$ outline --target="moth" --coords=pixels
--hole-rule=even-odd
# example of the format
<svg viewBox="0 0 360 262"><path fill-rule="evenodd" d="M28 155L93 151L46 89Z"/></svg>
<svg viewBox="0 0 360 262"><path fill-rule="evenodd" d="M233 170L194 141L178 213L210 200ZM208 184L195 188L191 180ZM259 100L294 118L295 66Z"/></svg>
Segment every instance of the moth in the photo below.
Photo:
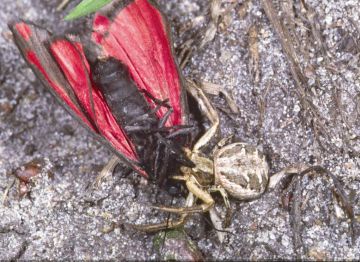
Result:
<svg viewBox="0 0 360 262"><path fill-rule="evenodd" d="M145 178L156 179L162 183L165 179L168 167L173 163L190 166L193 164L183 153L180 146L189 131L187 102L182 77L175 60L170 31L166 18L151 0L135 0L133 1L114 1L108 9L95 14L92 25L91 36L91 43L83 44L76 36L54 36L47 30L30 22L22 20L11 22L9 26L13 34L15 42L25 60L42 83L54 96L58 102L98 140L106 145L125 163ZM96 57L94 61L92 50L96 50Z"/></svg>

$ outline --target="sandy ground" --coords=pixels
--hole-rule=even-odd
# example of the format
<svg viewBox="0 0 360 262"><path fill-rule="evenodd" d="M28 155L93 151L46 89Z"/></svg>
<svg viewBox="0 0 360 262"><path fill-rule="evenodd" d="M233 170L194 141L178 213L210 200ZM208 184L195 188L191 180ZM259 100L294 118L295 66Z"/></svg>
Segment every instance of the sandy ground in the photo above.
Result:
<svg viewBox="0 0 360 262"><path fill-rule="evenodd" d="M279 23L287 29L292 50L283 49L278 33L266 15L260 1L238 1L220 21L219 29L214 39L195 53L184 71L186 77L218 84L232 94L240 110L240 114L226 114L227 106L221 97L210 96L220 113L222 137L233 133L242 141L256 145L268 156L271 175L291 165L301 164L326 166L340 181L355 211L355 219L359 221L360 185L359 165L360 107L360 70L359 66L360 42L360 2L356 0L338 1L303 1L307 5L302 7L300 1L273 1ZM62 12L55 12L57 1L1 0L0 7L0 193L10 188L7 199L0 204L0 259L133 259L142 260L160 258L153 246L154 235L140 233L120 224L159 222L167 216L148 207L159 202L180 206L184 199L174 199L134 174L123 176L127 169L119 167L112 178L108 179L97 190L89 186L112 154L106 148L98 143L66 113L44 89L24 62L12 41L6 22L17 17L35 21L59 33L70 27L81 31L86 25L82 19L70 25L60 20L71 6ZM333 192L333 181L325 176L318 175L301 180L300 198L302 215L299 227L302 245L298 246L294 241L289 210L281 202L281 192L267 191L260 199L249 202L241 202L231 199L233 214L227 241L221 244L205 215L195 215L184 228L206 259L290 259L298 257L305 259L360 259L360 240L355 220L355 237L352 242L349 220L342 210ZM178 46L191 37L209 21L207 1L193 0L160 0L159 4L172 23L175 42ZM34 178L29 196L20 199L13 171L35 158L44 162L41 174ZM220 197L216 196L218 213L224 212ZM186 30L191 21L199 21L192 29ZM223 1L226 8L237 1ZM112 225L120 225L111 230ZM290 56L296 59L291 63Z"/></svg>

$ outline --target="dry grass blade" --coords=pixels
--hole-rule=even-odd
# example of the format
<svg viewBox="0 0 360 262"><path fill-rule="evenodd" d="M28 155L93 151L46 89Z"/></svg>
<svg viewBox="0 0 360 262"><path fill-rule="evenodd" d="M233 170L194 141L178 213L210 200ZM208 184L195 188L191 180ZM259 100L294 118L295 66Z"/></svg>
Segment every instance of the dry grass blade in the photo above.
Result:
<svg viewBox="0 0 360 262"><path fill-rule="evenodd" d="M323 124L324 121L315 105L312 102L311 97L306 91L311 89L307 85L307 78L303 74L300 65L300 60L297 54L298 53L293 44L292 38L290 33L287 28L283 26L271 1L261 0L262 6L269 20L276 32L278 36L283 49L287 59L289 63L291 73L295 82L296 87L296 93L301 103L303 109L305 113L305 117L306 123L312 127L314 131L315 135L320 143L318 135L322 135L328 141L330 141L331 135L326 129Z"/></svg>
<svg viewBox="0 0 360 262"><path fill-rule="evenodd" d="M197 52L201 50L209 43L214 40L215 36L218 31L220 23L226 20L227 27L229 23L228 15L233 9L237 3L235 2L231 4L226 8L222 7L222 0L211 0L209 7L209 11L210 19L206 27L202 28L195 33L192 38L186 41L181 45L179 54L180 68L183 69L187 64L191 58L194 52ZM197 24L195 19L193 27L186 29L191 31L196 24ZM202 20L201 18L197 20Z"/></svg>
<svg viewBox="0 0 360 262"><path fill-rule="evenodd" d="M252 78L254 85L258 85L260 80L260 69L259 65L260 59L259 50L259 46L258 42L259 42L257 25L255 24L254 24L250 27L249 32L249 50L250 54L249 65L249 72Z"/></svg>
<svg viewBox="0 0 360 262"><path fill-rule="evenodd" d="M213 83L205 82L201 82L201 87L205 93L212 95L218 96L222 94L224 97L231 111L231 113L236 114L237 114L240 112L238 107L236 103L232 97L232 95L219 85Z"/></svg>
<svg viewBox="0 0 360 262"><path fill-rule="evenodd" d="M64 0L57 6L56 11L61 11L66 8L66 7L70 2L72 0Z"/></svg>

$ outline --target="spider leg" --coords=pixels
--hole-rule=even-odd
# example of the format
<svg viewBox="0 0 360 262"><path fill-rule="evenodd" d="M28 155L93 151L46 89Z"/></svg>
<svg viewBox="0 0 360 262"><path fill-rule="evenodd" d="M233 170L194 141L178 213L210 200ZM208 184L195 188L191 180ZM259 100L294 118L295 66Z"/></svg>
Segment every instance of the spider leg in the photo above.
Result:
<svg viewBox="0 0 360 262"><path fill-rule="evenodd" d="M181 214L178 219L171 219L166 222L156 223L155 224L139 225L130 224L130 226L136 229L137 230L145 232L154 232L167 229L172 229L177 228L183 226L186 221L188 214ZM189 193L186 199L186 201L185 206L189 207L193 205L195 201L194 195L191 193Z"/></svg>
<svg viewBox="0 0 360 262"><path fill-rule="evenodd" d="M169 207L159 206L161 207L155 206L152 208L156 209L161 210L166 212L182 214L197 213L206 212L210 210L213 206L215 202L211 195L208 192L201 189L199 185L194 176L190 176L184 181L186 181L186 185L190 193L192 193L196 198L200 199L203 203L203 204L193 206L177 207Z"/></svg>
<svg viewBox="0 0 360 262"><path fill-rule="evenodd" d="M217 151L223 147L231 143L232 143L234 136L234 134L232 134L226 137L221 139L215 146L212 150L212 154L210 155L215 155L216 151Z"/></svg>
<svg viewBox="0 0 360 262"><path fill-rule="evenodd" d="M225 189L219 186L214 186L209 189L209 192L219 192L221 195L224 201L225 205L226 208L230 208L230 202L228 196L228 195Z"/></svg>
<svg viewBox="0 0 360 262"><path fill-rule="evenodd" d="M211 208L209 211L210 218L213 225L216 231L216 233L221 244L222 243L223 243L226 237L227 233L228 232L225 232L221 218L218 216L214 208Z"/></svg>
<svg viewBox="0 0 360 262"><path fill-rule="evenodd" d="M230 93L225 90L219 85L211 83L206 82L202 82L201 85L202 91L203 89L205 93L213 95L218 96L222 94L224 97L232 113L237 114L239 113L239 109L236 104L236 103L233 99Z"/></svg>
<svg viewBox="0 0 360 262"><path fill-rule="evenodd" d="M209 100L206 96L202 89L198 87L194 81L188 80L186 82L186 86L187 90L194 98L197 101L201 111L204 113L211 123L211 126L202 137L198 140L196 144L194 145L193 150L195 152L199 151L203 146L207 145L210 140L215 136L218 131L219 125L219 117L217 112L212 105Z"/></svg>
<svg viewBox="0 0 360 262"><path fill-rule="evenodd" d="M219 186L214 186L209 189L209 192L219 192L221 195L223 199L226 209L226 214L225 219L223 223L224 227L225 228L229 226L231 222L232 213L233 213L231 208L230 203L227 192L226 191L223 187ZM212 220L214 225L216 225L216 221L213 221L213 219L210 220ZM211 219L211 216L210 217ZM220 237L219 238L220 240Z"/></svg>
<svg viewBox="0 0 360 262"><path fill-rule="evenodd" d="M166 222L159 223L155 224L139 225L129 225L139 231L148 232L156 232L161 230L172 229L177 228L181 226L186 222L187 214L182 214L179 219L175 220L174 219L170 219Z"/></svg>

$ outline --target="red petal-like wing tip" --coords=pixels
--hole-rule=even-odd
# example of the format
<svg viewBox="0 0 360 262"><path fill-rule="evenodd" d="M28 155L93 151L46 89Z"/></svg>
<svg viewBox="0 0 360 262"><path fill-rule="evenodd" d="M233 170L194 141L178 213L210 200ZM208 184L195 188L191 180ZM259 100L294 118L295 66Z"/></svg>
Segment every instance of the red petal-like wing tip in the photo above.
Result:
<svg viewBox="0 0 360 262"><path fill-rule="evenodd" d="M24 22L20 22L15 25L15 28L20 35L27 41L29 41L32 34L31 32L31 28L26 24Z"/></svg>
<svg viewBox="0 0 360 262"><path fill-rule="evenodd" d="M97 15L94 21L94 30L96 30L96 36L93 35L93 40L102 46L104 54L118 59L128 66L131 75L140 89L144 89L158 99L162 100L169 99L171 105L174 111L166 124L169 126L183 124L183 114L185 114L182 102L182 90L180 77L172 54L170 38L168 34L165 22L159 10L158 10L146 0L135 0L117 13L109 26L110 19L101 15ZM161 108L157 113L160 118L164 116L167 111L167 108ZM154 101L148 99L149 104L155 107Z"/></svg>

